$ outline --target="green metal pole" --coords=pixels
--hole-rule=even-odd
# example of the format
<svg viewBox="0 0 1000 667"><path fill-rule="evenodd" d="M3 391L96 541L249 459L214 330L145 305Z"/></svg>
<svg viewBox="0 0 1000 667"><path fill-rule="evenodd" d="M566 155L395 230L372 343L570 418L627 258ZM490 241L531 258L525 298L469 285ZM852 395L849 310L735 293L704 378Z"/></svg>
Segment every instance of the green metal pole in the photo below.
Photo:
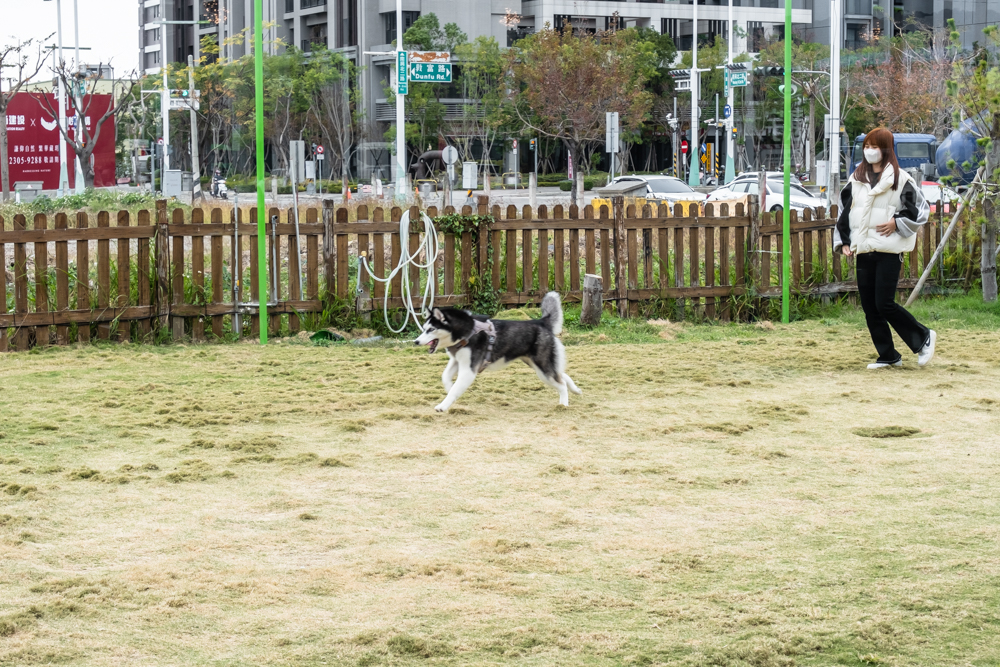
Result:
<svg viewBox="0 0 1000 667"><path fill-rule="evenodd" d="M784 147L784 196L782 214L783 233L782 238L782 323L788 323L790 318L790 203L792 119L791 105L792 89L792 0L785 0L785 32L784 39L785 53L784 76L784 131L783 135Z"/></svg>
<svg viewBox="0 0 1000 667"><path fill-rule="evenodd" d="M268 265L266 251L265 169L264 158L264 109L263 86L263 31L262 26L263 0L255 0L254 17L255 105L257 186L258 241L257 246L258 253L259 311L260 345L267 345L268 334L267 302L268 298Z"/></svg>

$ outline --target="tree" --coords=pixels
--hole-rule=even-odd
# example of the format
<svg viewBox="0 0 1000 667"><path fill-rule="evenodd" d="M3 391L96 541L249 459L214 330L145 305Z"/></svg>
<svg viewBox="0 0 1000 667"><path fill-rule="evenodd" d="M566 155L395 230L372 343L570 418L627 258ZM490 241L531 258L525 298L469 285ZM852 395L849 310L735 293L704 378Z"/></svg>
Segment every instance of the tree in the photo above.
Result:
<svg viewBox="0 0 1000 667"><path fill-rule="evenodd" d="M39 73L44 63L44 57L41 51L41 42L31 39L0 48L0 81L7 79L10 83L6 91L0 90L0 200L7 201L10 193L7 125L6 121L8 105L26 83ZM38 46L37 57L31 58L28 52L34 44ZM5 69L14 71L15 75L11 77L5 77L3 73Z"/></svg>
<svg viewBox="0 0 1000 667"><path fill-rule="evenodd" d="M519 41L506 53L506 70L508 74L509 108L523 129L533 134L559 139L576 159L575 182L571 190L572 202L577 203L578 182L582 179L582 156L584 149L605 138L605 112L619 112L622 132L634 132L641 126L652 106L653 96L645 87L652 64L650 53L642 48L635 31L615 31L596 35L573 31L568 25L565 30L555 30L547 27Z"/></svg>
<svg viewBox="0 0 1000 667"><path fill-rule="evenodd" d="M793 66L792 81L808 104L808 125L805 133L808 140L807 150L809 154L810 180L816 182L816 150L817 136L816 113L817 103L824 111L829 109L829 95L830 80L828 69L830 50L827 45L815 43L798 43L793 40L792 49L792 60ZM767 65L784 65L784 40L770 43L760 54L761 63Z"/></svg>
<svg viewBox="0 0 1000 667"><path fill-rule="evenodd" d="M460 45L455 49L462 69L459 81L464 99L473 100L472 104L464 104L461 119L458 124L461 138L459 142L464 161L473 159L472 143L479 140L485 177L489 179L489 158L497 135L496 130L504 121L502 114L504 95L504 60L499 45L493 37L479 36L473 42Z"/></svg>
<svg viewBox="0 0 1000 667"><path fill-rule="evenodd" d="M983 297L985 302L997 302L996 260L997 236L1000 224L997 207L997 184L1000 180L1000 55L1000 34L996 25L985 27L983 31L990 48L978 48L970 56L955 60L952 76L947 82L947 93L954 111L956 127L961 122L961 114L974 125L977 140L984 153L983 162L985 167L983 205L983 218L981 222L981 270ZM961 37L956 29L954 19L948 19L952 46L957 52L961 47ZM962 165L967 171L972 165Z"/></svg>
<svg viewBox="0 0 1000 667"><path fill-rule="evenodd" d="M945 85L952 67L954 54L939 47L947 36L924 30L890 38L882 38L850 55L850 63L846 80L853 97L852 101L870 125L864 131L875 125L882 125L896 132L928 132L940 136L947 132L950 126L950 110L940 102L946 96Z"/></svg>
<svg viewBox="0 0 1000 667"><path fill-rule="evenodd" d="M363 119L357 110L359 89L350 85L357 75L357 67L340 53L322 48L314 52L306 78L306 88L310 91L312 102L310 109L316 118L320 131L331 148L338 163L345 192L347 187L350 159Z"/></svg>
<svg viewBox="0 0 1000 667"><path fill-rule="evenodd" d="M97 83L102 77L103 63L98 65L95 73L87 77L83 77L74 72L62 62L55 72L68 92L80 88L81 95L67 94L67 99L72 115L80 119L71 138L68 126L60 129L62 136L79 160L86 188L94 188L94 170L90 160L106 122L113 117L117 120L128 106L134 103L133 93L137 81L132 78L114 80L108 105L105 109L97 108L92 109L98 96L96 91ZM36 95L36 101L54 118L58 118L58 112L54 108L48 95ZM92 127L83 120L88 118L93 118Z"/></svg>

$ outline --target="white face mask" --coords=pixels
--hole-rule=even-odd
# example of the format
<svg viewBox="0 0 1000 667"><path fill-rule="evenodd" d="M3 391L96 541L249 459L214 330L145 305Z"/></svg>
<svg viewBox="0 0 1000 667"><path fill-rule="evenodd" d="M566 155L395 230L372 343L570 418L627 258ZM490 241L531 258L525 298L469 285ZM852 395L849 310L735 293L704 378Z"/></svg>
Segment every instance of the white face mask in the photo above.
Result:
<svg viewBox="0 0 1000 667"><path fill-rule="evenodd" d="M872 164L876 163L881 162L882 158L882 153L880 149L876 148L865 148L863 152L866 161Z"/></svg>

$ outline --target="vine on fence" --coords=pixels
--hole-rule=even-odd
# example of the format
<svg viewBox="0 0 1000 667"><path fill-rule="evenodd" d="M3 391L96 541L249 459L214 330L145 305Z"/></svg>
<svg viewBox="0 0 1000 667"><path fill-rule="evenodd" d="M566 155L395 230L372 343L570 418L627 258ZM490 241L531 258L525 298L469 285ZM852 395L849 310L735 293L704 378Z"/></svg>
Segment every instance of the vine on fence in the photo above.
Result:
<svg viewBox="0 0 1000 667"><path fill-rule="evenodd" d="M491 215L463 215L454 213L434 218L434 223L438 230L444 233L460 237L466 232L470 232L474 248L478 248L481 234L486 232L486 266L492 266L494 250L490 230L496 219ZM500 290L492 285L492 278L489 270L480 276L476 261L471 268L468 291L469 305L474 312L491 317L501 310Z"/></svg>

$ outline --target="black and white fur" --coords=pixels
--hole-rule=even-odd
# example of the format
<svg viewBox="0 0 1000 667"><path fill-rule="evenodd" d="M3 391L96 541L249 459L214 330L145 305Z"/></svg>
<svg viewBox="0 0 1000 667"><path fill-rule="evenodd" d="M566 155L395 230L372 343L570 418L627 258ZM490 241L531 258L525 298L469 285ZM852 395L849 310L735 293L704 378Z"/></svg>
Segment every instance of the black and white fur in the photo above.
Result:
<svg viewBox="0 0 1000 667"><path fill-rule="evenodd" d="M583 393L565 372L566 362L565 348L557 337L562 332L563 318L560 295L551 291L542 299L542 318L527 321L493 320L496 336L490 363L483 370L500 370L519 358L536 372L541 380L559 392L559 403L568 407L568 392ZM467 339L467 345L453 351L448 349L449 361L441 378L448 396L434 409L445 413L472 384L488 353L488 333L481 331L473 335L476 320L483 322L489 318L456 308L434 308L415 344L428 346L431 354L442 348L450 348Z"/></svg>

